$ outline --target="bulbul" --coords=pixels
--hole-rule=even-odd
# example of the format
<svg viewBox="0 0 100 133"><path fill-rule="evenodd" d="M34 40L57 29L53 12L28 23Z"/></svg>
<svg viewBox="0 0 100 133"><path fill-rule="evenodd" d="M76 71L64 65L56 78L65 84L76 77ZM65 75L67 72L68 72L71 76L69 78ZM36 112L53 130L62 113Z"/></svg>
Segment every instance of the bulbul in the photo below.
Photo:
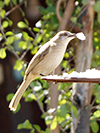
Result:
<svg viewBox="0 0 100 133"><path fill-rule="evenodd" d="M66 31L61 31L59 32L49 41L42 46L34 56L29 63L29 64L26 70L24 78L22 83L15 94L9 105L10 110L11 110L15 111L18 105L18 104L20 101L23 94L29 85L36 77L40 77L44 75L45 76L49 74L55 69L57 68L57 67L61 62L63 58L64 54L66 50L66 48L69 42L76 37L77 37L75 33L73 33Z"/></svg>

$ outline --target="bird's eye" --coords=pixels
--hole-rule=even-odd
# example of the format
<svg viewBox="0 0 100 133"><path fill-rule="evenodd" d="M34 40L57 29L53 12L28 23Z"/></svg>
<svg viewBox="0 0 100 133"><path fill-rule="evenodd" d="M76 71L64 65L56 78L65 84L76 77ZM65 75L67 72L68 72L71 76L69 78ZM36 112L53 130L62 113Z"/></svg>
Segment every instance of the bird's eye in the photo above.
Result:
<svg viewBox="0 0 100 133"><path fill-rule="evenodd" d="M68 36L68 34L66 33L64 33L64 36Z"/></svg>

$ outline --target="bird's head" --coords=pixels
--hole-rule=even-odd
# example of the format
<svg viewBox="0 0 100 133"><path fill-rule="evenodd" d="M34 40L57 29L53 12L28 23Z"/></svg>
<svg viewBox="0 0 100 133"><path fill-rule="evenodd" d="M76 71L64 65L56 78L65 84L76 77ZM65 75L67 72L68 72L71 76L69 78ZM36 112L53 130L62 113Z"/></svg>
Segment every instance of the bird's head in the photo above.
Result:
<svg viewBox="0 0 100 133"><path fill-rule="evenodd" d="M56 42L57 41L61 42L65 42L66 43L67 41L67 45L72 39L77 38L80 40L82 40L82 41L86 39L86 38L82 32L76 34L74 33L68 32L70 31L61 31L57 33L52 39L52 40Z"/></svg>
<svg viewBox="0 0 100 133"><path fill-rule="evenodd" d="M76 35L75 33L72 33L68 31L61 31L59 32L52 38L54 42L55 41L66 42L68 43L77 36Z"/></svg>
<svg viewBox="0 0 100 133"><path fill-rule="evenodd" d="M62 41L66 41L67 39L68 42L73 39L76 38L76 34L74 33L72 33L68 31L61 31L57 33L59 37L60 40Z"/></svg>

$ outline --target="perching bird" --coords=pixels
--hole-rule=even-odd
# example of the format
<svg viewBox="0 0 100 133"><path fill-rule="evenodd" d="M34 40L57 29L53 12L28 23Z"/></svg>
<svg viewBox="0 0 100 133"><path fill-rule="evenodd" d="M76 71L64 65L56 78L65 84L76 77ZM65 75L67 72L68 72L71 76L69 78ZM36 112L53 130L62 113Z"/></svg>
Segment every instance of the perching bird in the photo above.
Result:
<svg viewBox="0 0 100 133"><path fill-rule="evenodd" d="M55 69L57 68L57 67L61 62L63 58L64 54L66 50L66 48L69 42L76 37L77 38L78 38L77 34L66 31L61 31L59 32L49 41L42 46L31 60L26 70L24 78L22 83L15 94L9 105L10 110L11 110L15 111L18 105L18 104L20 101L23 94L29 85L36 77L40 77L44 75L45 76L49 74Z"/></svg>

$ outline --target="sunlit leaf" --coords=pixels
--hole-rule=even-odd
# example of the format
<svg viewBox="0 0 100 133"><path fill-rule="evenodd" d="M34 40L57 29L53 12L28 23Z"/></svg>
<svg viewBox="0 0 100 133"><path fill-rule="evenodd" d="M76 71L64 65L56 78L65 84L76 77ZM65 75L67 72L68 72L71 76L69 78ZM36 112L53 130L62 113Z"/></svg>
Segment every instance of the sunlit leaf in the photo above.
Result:
<svg viewBox="0 0 100 133"><path fill-rule="evenodd" d="M28 33L23 31L22 33L23 37L25 40L29 38L29 37Z"/></svg>
<svg viewBox="0 0 100 133"><path fill-rule="evenodd" d="M6 57L6 49L5 48L1 48L0 51L0 58L3 59Z"/></svg>
<svg viewBox="0 0 100 133"><path fill-rule="evenodd" d="M36 54L37 50L38 52L38 47L34 47L31 51L31 52L32 55Z"/></svg>
<svg viewBox="0 0 100 133"><path fill-rule="evenodd" d="M62 105L66 103L66 100L64 99L60 101L61 106Z"/></svg>
<svg viewBox="0 0 100 133"><path fill-rule="evenodd" d="M35 27L34 26L33 31L38 32L40 31L40 29Z"/></svg>
<svg viewBox="0 0 100 133"><path fill-rule="evenodd" d="M13 43L15 39L15 37L14 36L11 36L7 37L7 43L8 45Z"/></svg>
<svg viewBox="0 0 100 133"><path fill-rule="evenodd" d="M17 23L17 26L20 28L27 28L27 25L22 21L21 21Z"/></svg>
<svg viewBox="0 0 100 133"><path fill-rule="evenodd" d="M5 4L8 5L10 1L11 0L4 0Z"/></svg>
<svg viewBox="0 0 100 133"><path fill-rule="evenodd" d="M2 24L3 29L4 28L7 28L8 26L8 21L4 21Z"/></svg>
<svg viewBox="0 0 100 133"><path fill-rule="evenodd" d="M3 9L0 11L0 15L2 19L3 17L4 19L6 11Z"/></svg>
<svg viewBox="0 0 100 133"><path fill-rule="evenodd" d="M50 129L53 130L57 127L57 122L58 124L57 120L56 116L55 116L50 126Z"/></svg>
<svg viewBox="0 0 100 133"><path fill-rule="evenodd" d="M19 59L15 62L17 63L14 65L14 69L18 70L19 72L23 67L24 62Z"/></svg>
<svg viewBox="0 0 100 133"><path fill-rule="evenodd" d="M25 122L18 125L17 128L18 129L33 129L32 124L28 121L30 120L26 120Z"/></svg>
<svg viewBox="0 0 100 133"><path fill-rule="evenodd" d="M27 44L28 46L27 42L23 41L20 41L19 43L19 47L23 49L23 50L27 49Z"/></svg>
<svg viewBox="0 0 100 133"><path fill-rule="evenodd" d="M100 116L100 110L98 110L93 113L93 115L96 117L94 118L99 118Z"/></svg>
<svg viewBox="0 0 100 133"><path fill-rule="evenodd" d="M42 35L41 34L37 36L34 43L36 44L40 43L40 42L42 39Z"/></svg>
<svg viewBox="0 0 100 133"><path fill-rule="evenodd" d="M11 31L8 31L4 34L7 36L13 35L15 34Z"/></svg>

